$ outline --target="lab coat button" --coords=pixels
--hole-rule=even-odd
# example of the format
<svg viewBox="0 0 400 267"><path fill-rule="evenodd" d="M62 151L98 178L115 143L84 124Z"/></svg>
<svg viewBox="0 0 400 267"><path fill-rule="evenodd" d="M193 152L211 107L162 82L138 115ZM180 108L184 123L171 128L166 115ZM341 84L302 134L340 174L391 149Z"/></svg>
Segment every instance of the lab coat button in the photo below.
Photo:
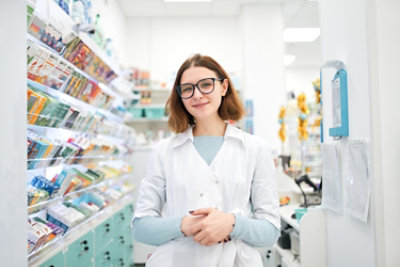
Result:
<svg viewBox="0 0 400 267"><path fill-rule="evenodd" d="M215 181L216 184L219 184L219 180L217 178Z"/></svg>
<svg viewBox="0 0 400 267"><path fill-rule="evenodd" d="M203 197L205 195L202 193L200 193L200 197Z"/></svg>

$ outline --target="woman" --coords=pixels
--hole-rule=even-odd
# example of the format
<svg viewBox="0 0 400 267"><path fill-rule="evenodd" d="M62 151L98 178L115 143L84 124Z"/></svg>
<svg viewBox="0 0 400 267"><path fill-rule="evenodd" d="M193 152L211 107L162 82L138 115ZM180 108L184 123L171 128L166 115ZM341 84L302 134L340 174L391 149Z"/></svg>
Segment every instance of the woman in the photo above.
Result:
<svg viewBox="0 0 400 267"><path fill-rule="evenodd" d="M235 266L252 267L262 266L261 256L254 247L259 246L271 246L276 240L279 234L280 222L273 161L269 147L262 139L248 134L225 122L229 120L237 121L244 115L244 108L227 74L219 64L210 57L197 54L185 61L179 69L167 106L170 115L168 124L177 135L160 141L156 147L148 168L146 176L141 182L133 223L133 235L137 241L159 246L147 261L146 266L179 267L193 266L198 267L221 266L231 267Z"/></svg>

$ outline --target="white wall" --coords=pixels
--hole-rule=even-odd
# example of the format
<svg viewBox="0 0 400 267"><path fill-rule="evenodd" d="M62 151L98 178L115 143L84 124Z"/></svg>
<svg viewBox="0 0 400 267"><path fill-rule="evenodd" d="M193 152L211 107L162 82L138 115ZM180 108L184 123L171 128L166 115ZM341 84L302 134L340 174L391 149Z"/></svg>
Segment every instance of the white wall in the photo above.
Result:
<svg viewBox="0 0 400 267"><path fill-rule="evenodd" d="M127 60L132 66L150 70L152 79L172 85L174 75L184 60L194 53L200 53L212 56L225 68L228 73L232 73L240 79L240 89L244 89L242 96L251 98L255 97L258 102L255 106L255 134L263 137L275 147L279 147L279 141L277 136L278 126L276 122L280 104L285 100L284 85L283 58L284 49L282 37L283 21L281 6L277 5L243 5L241 15L233 17L185 17L129 18L127 28L128 47L133 47L129 52ZM258 93L252 95L252 91Z"/></svg>
<svg viewBox="0 0 400 267"><path fill-rule="evenodd" d="M17 1L2 1L0 12L0 25L13 25L8 27L2 26L0 31L2 36L6 37L0 44L0 56L3 61L0 65L1 92L3 101L0 106L0 123L1 127L0 138L0 194L1 198L0 205L0 237L1 247L0 252L1 266L7 266L14 267L27 266L27 203L26 184L27 180L26 147L26 1L21 0Z"/></svg>
<svg viewBox="0 0 400 267"><path fill-rule="evenodd" d="M343 61L347 65L348 79L349 125L350 134L349 139L364 139L371 140L370 84L369 82L367 34L367 13L368 5L366 0L320 0L320 12L322 55L323 62L334 59ZM374 193L371 198L370 211L367 224L347 215L327 211L327 243L328 266L334 267L339 266L376 266L375 228ZM328 138L328 128L332 127L331 120L332 114L330 105L331 99L330 92L323 89L323 98L324 138L325 142L332 142L332 138ZM331 77L323 79L322 88L330 88ZM341 147L346 146L346 140L339 141ZM341 196L341 198L346 199L345 189ZM376 179L371 175L372 180ZM343 179L342 184L345 184Z"/></svg>
<svg viewBox="0 0 400 267"><path fill-rule="evenodd" d="M307 98L307 102L315 100L315 91L312 82L319 78L320 76L319 68L315 68L303 67L304 68L296 67L287 67L285 70L285 84L286 92L293 91L296 96L301 93L305 93Z"/></svg>
<svg viewBox="0 0 400 267"><path fill-rule="evenodd" d="M124 66L129 66L129 61L127 61L127 56L129 52L127 45L127 35L126 37L127 30L126 28L127 24L127 20L119 5L116 0L99 0L95 1L92 1L92 6L93 20L95 20L97 13L101 14L100 23L104 32L105 37L110 37L113 41L113 45L117 52L118 62Z"/></svg>
<svg viewBox="0 0 400 267"><path fill-rule="evenodd" d="M238 74L242 73L241 60L241 48L237 17L162 17L160 18L129 18L127 27L128 47L133 47L129 51L127 59L130 65L150 70L152 80L170 82L184 60L195 53L199 53L211 56L219 62L229 74L232 72Z"/></svg>
<svg viewBox="0 0 400 267"><path fill-rule="evenodd" d="M400 88L398 80L399 74L398 62L400 62L400 34L398 34L400 27L400 18L398 14L400 7L400 1L392 0L370 0L369 17L368 22L370 26L369 39L371 61L370 65L371 81L371 97L373 152L373 166L375 178L376 210L377 227L376 231L378 248L377 253L378 262L377 266L399 266L400 260L400 254L397 249L400 235L400 215L398 204L400 183L398 165L400 161L400 126L398 112L400 93Z"/></svg>
<svg viewBox="0 0 400 267"><path fill-rule="evenodd" d="M284 103L285 99L283 55L284 55L283 30L283 22L282 7L278 5L253 4L255 5L242 5L240 17L241 23L241 40L243 44L243 50L242 55L243 59L244 91L245 98L254 100L254 134L262 137L272 145L273 149L278 150L280 143L278 136L279 123L277 123L280 106Z"/></svg>

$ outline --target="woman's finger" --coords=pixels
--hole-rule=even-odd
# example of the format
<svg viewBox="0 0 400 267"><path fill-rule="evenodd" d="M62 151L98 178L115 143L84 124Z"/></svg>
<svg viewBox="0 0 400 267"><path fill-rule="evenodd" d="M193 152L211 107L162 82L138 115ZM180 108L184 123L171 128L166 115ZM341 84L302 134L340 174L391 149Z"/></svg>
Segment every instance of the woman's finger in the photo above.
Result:
<svg viewBox="0 0 400 267"><path fill-rule="evenodd" d="M201 208L203 209L192 210L194 211L189 211L190 214L195 216L196 215L207 215L214 209L212 208Z"/></svg>

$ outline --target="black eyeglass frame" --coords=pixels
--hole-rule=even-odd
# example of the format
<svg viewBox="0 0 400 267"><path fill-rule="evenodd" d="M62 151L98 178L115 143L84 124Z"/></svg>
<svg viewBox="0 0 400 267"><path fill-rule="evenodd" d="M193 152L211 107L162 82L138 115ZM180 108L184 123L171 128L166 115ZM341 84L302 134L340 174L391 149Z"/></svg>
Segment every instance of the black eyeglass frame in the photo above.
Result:
<svg viewBox="0 0 400 267"><path fill-rule="evenodd" d="M195 90L196 87L202 94L211 94L215 89L215 82L216 80L222 82L220 81L224 81L226 79L221 79L213 77L207 77L209 78L204 78L200 80L195 84L187 83L186 83L179 85L175 88L176 90L178 95L183 99L188 99L192 97L193 97ZM213 82L213 89L209 92L204 92L200 89L199 84L201 82L208 79L211 79ZM182 85L187 85L190 84L192 87L193 88L192 93L189 97L182 97L180 93L180 89Z"/></svg>

